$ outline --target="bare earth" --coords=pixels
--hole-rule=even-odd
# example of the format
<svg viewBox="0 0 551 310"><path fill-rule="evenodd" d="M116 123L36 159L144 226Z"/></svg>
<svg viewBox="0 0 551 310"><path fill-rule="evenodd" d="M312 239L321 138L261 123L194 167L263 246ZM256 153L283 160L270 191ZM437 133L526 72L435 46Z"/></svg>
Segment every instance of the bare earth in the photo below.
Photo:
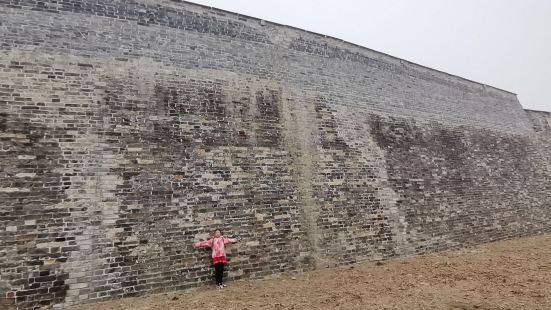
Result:
<svg viewBox="0 0 551 310"><path fill-rule="evenodd" d="M228 287L219 291L210 286L188 291L125 299L75 308L79 310L116 310L215 309L369 309L535 309L551 310L551 235L534 237L493 243L473 248L418 257L397 259L385 262L379 266L373 263L322 270L301 274L286 274L276 279L230 282Z"/></svg>

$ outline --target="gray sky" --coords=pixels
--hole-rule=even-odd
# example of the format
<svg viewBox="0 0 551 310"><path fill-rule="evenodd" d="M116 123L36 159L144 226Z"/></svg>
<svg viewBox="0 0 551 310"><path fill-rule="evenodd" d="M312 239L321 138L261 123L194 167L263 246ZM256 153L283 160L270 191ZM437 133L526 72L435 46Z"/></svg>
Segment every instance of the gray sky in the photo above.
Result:
<svg viewBox="0 0 551 310"><path fill-rule="evenodd" d="M337 0L190 0L194 2L301 28L335 37L426 66L517 93L524 108L551 111L551 88L551 65L551 0Z"/></svg>

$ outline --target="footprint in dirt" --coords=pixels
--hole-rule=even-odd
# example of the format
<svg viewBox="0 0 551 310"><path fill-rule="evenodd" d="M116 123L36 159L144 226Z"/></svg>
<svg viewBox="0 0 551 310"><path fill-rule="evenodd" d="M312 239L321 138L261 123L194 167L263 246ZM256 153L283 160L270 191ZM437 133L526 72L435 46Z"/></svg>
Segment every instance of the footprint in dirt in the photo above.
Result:
<svg viewBox="0 0 551 310"><path fill-rule="evenodd" d="M461 303L452 303L454 304L449 304L447 310L483 310L487 308L485 308L479 305L472 305Z"/></svg>

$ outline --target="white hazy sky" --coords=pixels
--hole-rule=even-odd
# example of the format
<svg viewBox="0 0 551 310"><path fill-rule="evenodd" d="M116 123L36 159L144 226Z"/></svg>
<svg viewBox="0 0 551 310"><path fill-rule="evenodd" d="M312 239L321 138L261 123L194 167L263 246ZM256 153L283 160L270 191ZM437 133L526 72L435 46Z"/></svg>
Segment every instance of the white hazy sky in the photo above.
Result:
<svg viewBox="0 0 551 310"><path fill-rule="evenodd" d="M190 0L194 2L301 28L335 37L423 65L516 93L523 107L529 109L551 111L551 0L299 0Z"/></svg>

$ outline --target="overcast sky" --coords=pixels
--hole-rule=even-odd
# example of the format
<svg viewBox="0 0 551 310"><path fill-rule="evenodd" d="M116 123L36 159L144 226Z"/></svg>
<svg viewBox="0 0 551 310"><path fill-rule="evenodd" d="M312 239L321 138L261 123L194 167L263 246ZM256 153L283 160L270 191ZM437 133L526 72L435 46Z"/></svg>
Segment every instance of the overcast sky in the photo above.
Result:
<svg viewBox="0 0 551 310"><path fill-rule="evenodd" d="M301 28L335 37L423 65L516 93L523 107L529 109L551 111L551 0L261 0L190 0L194 2Z"/></svg>

